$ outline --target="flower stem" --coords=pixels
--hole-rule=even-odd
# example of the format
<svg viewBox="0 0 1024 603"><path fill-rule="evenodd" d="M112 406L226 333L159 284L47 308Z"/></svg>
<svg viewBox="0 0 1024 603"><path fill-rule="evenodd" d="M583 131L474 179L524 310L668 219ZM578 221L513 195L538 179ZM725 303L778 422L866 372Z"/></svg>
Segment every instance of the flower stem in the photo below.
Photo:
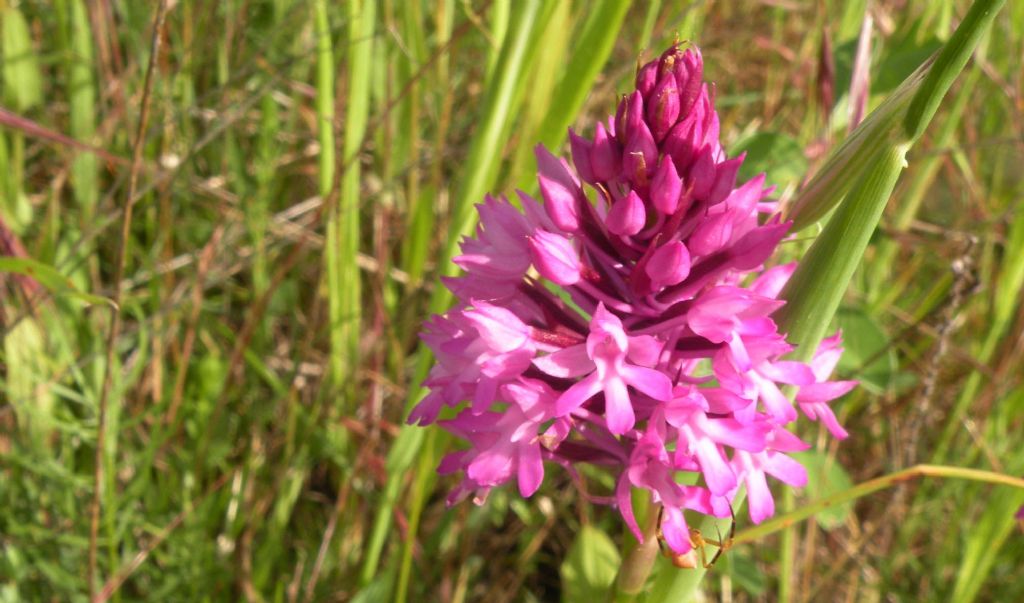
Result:
<svg viewBox="0 0 1024 603"><path fill-rule="evenodd" d="M616 603L633 602L642 591L659 553L659 544L657 534L658 513L654 512L653 508L648 507L642 543L636 541L631 538L631 545L623 560L615 583L611 600Z"/></svg>
<svg viewBox="0 0 1024 603"><path fill-rule="evenodd" d="M1003 485L1024 489L1024 479L988 471L957 467L921 464L870 480L846 490L805 505L790 513L776 517L757 526L737 533L734 539L734 545L756 541L806 519L823 510L920 477L934 477L960 479Z"/></svg>

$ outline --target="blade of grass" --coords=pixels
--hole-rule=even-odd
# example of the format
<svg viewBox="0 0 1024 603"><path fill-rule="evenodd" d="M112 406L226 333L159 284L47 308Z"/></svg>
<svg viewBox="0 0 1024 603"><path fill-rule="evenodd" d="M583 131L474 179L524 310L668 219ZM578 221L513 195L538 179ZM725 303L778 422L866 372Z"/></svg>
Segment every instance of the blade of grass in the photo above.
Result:
<svg viewBox="0 0 1024 603"><path fill-rule="evenodd" d="M941 50L904 81L831 155L819 172L797 197L789 213L794 222L793 231L801 230L820 219L836 206L860 179L892 135L912 143L921 136L955 78L962 70L984 33L988 29L1005 0L977 0L971 7L961 24Z"/></svg>
<svg viewBox="0 0 1024 603"><path fill-rule="evenodd" d="M809 518L823 510L864 497L875 492L902 484L921 477L932 477L946 479L957 479L1001 485L1024 490L1024 479L989 471L947 466L921 464L864 482L849 489L807 504L787 514L775 517L756 526L740 531L735 535L734 544L752 543Z"/></svg>
<svg viewBox="0 0 1024 603"><path fill-rule="evenodd" d="M167 0L161 0L156 9L152 27L150 54L143 86L140 114L133 147L133 156L126 201L122 213L120 236L114 267L112 310L107 338L102 387L99 400L94 463L93 495L91 505L87 576L89 597L96 597L97 555L98 533L104 499L109 493L104 485L105 464L113 459L108 458L106 433L107 407L111 393L115 360L115 350L121 326L121 316L120 307L124 270L130 238L133 212L139 175L141 168L148 124L151 97L155 68L161 46L162 30L167 9ZM116 542L111 542L111 547L116 547Z"/></svg>
<svg viewBox="0 0 1024 603"><path fill-rule="evenodd" d="M895 145L890 143L875 159L860 182L830 220L824 230L816 239L780 295L788 303L775 315L781 332L788 332L787 340L797 346L795 357L801 360L810 359L824 335L845 293L850 280L861 259L864 251L905 163L905 158L909 144Z"/></svg>
<svg viewBox="0 0 1024 603"><path fill-rule="evenodd" d="M563 76L553 94L547 112L538 132L538 141L551 149L559 147L567 136L567 130L578 114L595 80L611 53L625 17L632 4L629 0L600 0L597 4L587 7L588 15L579 36L572 36L572 51Z"/></svg>
<svg viewBox="0 0 1024 603"><path fill-rule="evenodd" d="M495 180L512 125L515 121L518 94L527 79L531 62L531 54L551 12L554 4L538 0L527 0L517 4L494 74L495 80L487 84L487 94L478 127L471 143L462 178L453 203L448 238L437 261L442 275L452 275L457 269L450 261L460 238L470 232L475 222L473 203L480 199ZM387 459L388 479L379 503L359 582L364 587L370 583L376 573L385 539L390 528L391 515L406 474L422 443L425 429L404 425ZM429 369L431 356L421 347L407 409L422 397L423 393L419 385ZM441 313L451 302L451 293L443 287L437 287L431 297L430 312ZM424 501L410 501L410 514L418 513ZM410 534L404 545L411 547L415 535Z"/></svg>

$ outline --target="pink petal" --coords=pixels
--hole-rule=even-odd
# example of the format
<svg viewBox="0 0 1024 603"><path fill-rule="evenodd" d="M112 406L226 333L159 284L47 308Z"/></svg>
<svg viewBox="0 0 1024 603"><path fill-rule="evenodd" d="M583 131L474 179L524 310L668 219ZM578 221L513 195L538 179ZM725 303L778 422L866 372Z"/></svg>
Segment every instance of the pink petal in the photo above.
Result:
<svg viewBox="0 0 1024 603"><path fill-rule="evenodd" d="M650 367L654 366L658 361L660 355L664 347L664 343L655 337L648 335L628 336L629 346L627 357L635 364Z"/></svg>
<svg viewBox="0 0 1024 603"><path fill-rule="evenodd" d="M574 284L580 280L581 272L581 265L578 253L569 239L563 236L538 229L528 240L534 265L537 269L541 276L559 285L569 286Z"/></svg>
<svg viewBox="0 0 1024 603"><path fill-rule="evenodd" d="M571 378L581 376L595 370L595 364L588 355L585 345L581 344L568 347L550 354L532 359L533 363L538 369L551 376L562 378Z"/></svg>
<svg viewBox="0 0 1024 603"><path fill-rule="evenodd" d="M791 486L798 487L802 487L806 485L807 481L807 474L805 468L797 461L781 453L770 453L768 457L767 461L764 465L764 471L783 482Z"/></svg>
<svg viewBox="0 0 1024 603"><path fill-rule="evenodd" d="M750 520L757 525L774 514L774 501L770 490L767 484L764 473L758 470L753 470L746 475L745 479L745 483L747 487Z"/></svg>
<svg viewBox="0 0 1024 603"><path fill-rule="evenodd" d="M582 380L576 383L567 390L557 399L555 409L556 416L566 416L596 394L601 391L602 385L596 373L592 373Z"/></svg>
<svg viewBox="0 0 1024 603"><path fill-rule="evenodd" d="M519 446L518 469L518 483L520 494L524 497L529 497L536 492L543 480L544 471L540 448L536 443Z"/></svg>
<svg viewBox="0 0 1024 603"><path fill-rule="evenodd" d="M653 369L632 365L624 365L619 372L624 381L641 392L659 401L669 401L672 397L672 381L663 373Z"/></svg>
<svg viewBox="0 0 1024 603"><path fill-rule="evenodd" d="M603 386L605 397L605 413L608 429L612 434L619 435L624 434L632 428L635 422L635 416L625 383L621 378L613 376L605 379Z"/></svg>
<svg viewBox="0 0 1024 603"><path fill-rule="evenodd" d="M722 451L710 440L705 439L697 443L695 451L699 461L704 478L709 490L714 494L721 496L736 487L737 483L736 477L723 455Z"/></svg>
<svg viewBox="0 0 1024 603"><path fill-rule="evenodd" d="M575 232L579 229L578 208L584 200L582 191L572 175L561 161L555 157L542 145L538 145L535 150L538 166L538 180L541 193L545 203L545 209L554 224L566 232Z"/></svg>

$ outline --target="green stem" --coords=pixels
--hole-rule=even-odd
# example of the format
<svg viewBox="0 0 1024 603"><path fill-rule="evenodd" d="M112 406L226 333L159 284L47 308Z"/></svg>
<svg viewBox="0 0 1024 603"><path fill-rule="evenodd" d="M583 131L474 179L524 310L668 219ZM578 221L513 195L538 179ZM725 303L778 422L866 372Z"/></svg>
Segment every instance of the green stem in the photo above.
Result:
<svg viewBox="0 0 1024 603"><path fill-rule="evenodd" d="M634 601L642 591L659 553L659 543L657 532L659 514L651 507L647 513L647 518L643 534L645 540L641 543L634 540L632 545L624 557L616 581L612 601L619 603Z"/></svg>
<svg viewBox="0 0 1024 603"><path fill-rule="evenodd" d="M935 477L976 481L1024 489L1024 479L989 471L947 466L921 464L870 480L846 490L805 505L794 511L774 518L759 525L739 532L734 539L734 545L757 541L806 519L824 510L903 483L921 477Z"/></svg>

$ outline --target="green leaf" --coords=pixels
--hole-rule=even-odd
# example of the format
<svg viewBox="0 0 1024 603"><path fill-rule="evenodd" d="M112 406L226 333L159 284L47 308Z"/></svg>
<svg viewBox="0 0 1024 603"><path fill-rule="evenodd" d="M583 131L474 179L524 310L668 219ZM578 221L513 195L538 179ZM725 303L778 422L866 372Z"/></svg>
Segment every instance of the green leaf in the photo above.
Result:
<svg viewBox="0 0 1024 603"><path fill-rule="evenodd" d="M1005 0L979 0L973 4L966 17L940 52L910 75L831 155L819 171L793 202L789 215L794 222L793 230L798 231L821 219L849 193L856 183L863 181L868 170L887 148L912 143L923 133L953 81L960 72Z"/></svg>
<svg viewBox="0 0 1024 603"><path fill-rule="evenodd" d="M0 9L0 58L4 87L3 101L10 104L15 111L22 112L42 102L42 82L37 58L31 43L30 29L23 15L15 8Z"/></svg>
<svg viewBox="0 0 1024 603"><path fill-rule="evenodd" d="M579 532L560 570L563 587L563 601L573 602L582 601L599 601L603 599L616 576L621 560L617 547L605 533L589 525L585 525Z"/></svg>
<svg viewBox="0 0 1024 603"><path fill-rule="evenodd" d="M856 379L869 390L877 394L882 394L893 385L894 376L898 368L898 363L893 344L878 322L861 310L850 308L841 308L836 315L836 321L843 334L843 342L844 352L837 367L839 373L845 377Z"/></svg>
<svg viewBox="0 0 1024 603"><path fill-rule="evenodd" d="M738 173L738 181L747 180L763 172L767 175L766 182L784 188L798 183L807 171L807 161L802 147L796 139L786 134L775 132L758 132L737 142L730 151L730 157L743 152L748 153Z"/></svg>
<svg viewBox="0 0 1024 603"><path fill-rule="evenodd" d="M812 500L818 500L849 489L854 485L849 475L839 463L819 451L813 450L803 452L791 453L791 456L805 467L808 477L807 484L802 493ZM852 513L853 507L853 502L846 502L825 508L814 516L822 528L826 530L831 530L843 525Z"/></svg>
<svg viewBox="0 0 1024 603"><path fill-rule="evenodd" d="M911 140L916 140L923 132L933 117L946 93L967 62L983 35L988 29L1005 0L978 0L972 4L971 8L950 39L943 47L927 73L923 83L914 96L904 119L904 128L906 136Z"/></svg>
<svg viewBox="0 0 1024 603"><path fill-rule="evenodd" d="M103 304L108 304L112 307L117 308L113 301L103 297L82 292L77 289L69 278L60 273L56 268L33 259L21 257L0 257L0 273L10 273L19 274L31 278L54 294L73 298L90 305Z"/></svg>
<svg viewBox="0 0 1024 603"><path fill-rule="evenodd" d="M768 585L765 574L750 556L739 550L733 550L723 556L719 563L727 570L735 585L740 589L755 597L759 597L767 592Z"/></svg>
<svg viewBox="0 0 1024 603"><path fill-rule="evenodd" d="M628 0L601 0L595 5L587 6L589 15L581 33L572 40L572 51L564 76L553 94L549 110L540 128L540 141L550 149L559 146L567 135L567 128L572 124L595 80L611 53L626 14L632 2Z"/></svg>
<svg viewBox="0 0 1024 603"><path fill-rule="evenodd" d="M776 315L780 330L787 332L789 341L797 346L796 357L802 360L810 359L824 335L836 311L895 185L898 176L903 169L907 145L889 145L874 161L844 204L839 208L808 251L781 294L787 303Z"/></svg>

